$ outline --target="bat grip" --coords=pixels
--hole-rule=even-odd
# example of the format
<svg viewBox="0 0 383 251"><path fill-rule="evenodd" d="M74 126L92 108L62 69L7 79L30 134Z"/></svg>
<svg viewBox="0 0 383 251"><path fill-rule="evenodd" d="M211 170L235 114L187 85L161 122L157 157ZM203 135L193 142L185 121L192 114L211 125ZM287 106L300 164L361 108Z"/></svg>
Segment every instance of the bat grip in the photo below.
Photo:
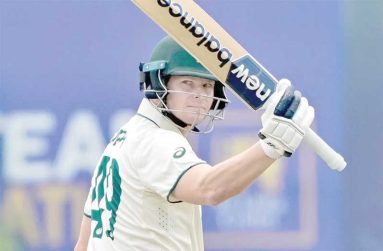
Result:
<svg viewBox="0 0 383 251"><path fill-rule="evenodd" d="M334 170L341 171L345 168L347 164L342 156L331 148L328 144L317 135L313 130L309 128L303 140L305 142L325 161L330 168Z"/></svg>

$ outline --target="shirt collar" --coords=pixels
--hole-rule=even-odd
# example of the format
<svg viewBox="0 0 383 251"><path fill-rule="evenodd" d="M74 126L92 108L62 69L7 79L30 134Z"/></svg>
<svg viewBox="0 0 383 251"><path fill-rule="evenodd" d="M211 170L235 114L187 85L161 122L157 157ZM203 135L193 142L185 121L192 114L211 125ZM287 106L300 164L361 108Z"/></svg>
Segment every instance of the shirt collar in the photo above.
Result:
<svg viewBox="0 0 383 251"><path fill-rule="evenodd" d="M150 102L147 98L144 98L141 103L138 109L137 114L153 122L158 126L163 129L173 131L182 135L182 134L178 127L169 119L163 115L160 111L156 109L155 105Z"/></svg>

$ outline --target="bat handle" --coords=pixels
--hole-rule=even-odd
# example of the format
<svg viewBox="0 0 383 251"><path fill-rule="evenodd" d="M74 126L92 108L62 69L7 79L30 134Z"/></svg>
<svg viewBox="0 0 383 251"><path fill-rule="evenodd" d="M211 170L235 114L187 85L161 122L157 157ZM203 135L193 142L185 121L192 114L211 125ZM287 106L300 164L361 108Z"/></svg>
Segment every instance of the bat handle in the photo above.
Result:
<svg viewBox="0 0 383 251"><path fill-rule="evenodd" d="M305 142L325 161L330 168L334 170L341 171L345 168L347 164L342 156L331 148L327 143L316 134L313 130L309 128L303 140Z"/></svg>

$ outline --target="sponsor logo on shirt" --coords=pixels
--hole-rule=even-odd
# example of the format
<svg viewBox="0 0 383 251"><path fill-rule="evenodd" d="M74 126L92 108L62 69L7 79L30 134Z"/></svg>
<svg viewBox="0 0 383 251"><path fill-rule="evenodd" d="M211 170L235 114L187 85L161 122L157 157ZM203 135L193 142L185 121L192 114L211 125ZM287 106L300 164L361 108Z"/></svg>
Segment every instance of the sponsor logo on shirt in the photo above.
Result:
<svg viewBox="0 0 383 251"><path fill-rule="evenodd" d="M177 148L176 149L176 150L173 155L174 156L172 157L177 159L183 157L185 155L186 151L184 147L179 147Z"/></svg>

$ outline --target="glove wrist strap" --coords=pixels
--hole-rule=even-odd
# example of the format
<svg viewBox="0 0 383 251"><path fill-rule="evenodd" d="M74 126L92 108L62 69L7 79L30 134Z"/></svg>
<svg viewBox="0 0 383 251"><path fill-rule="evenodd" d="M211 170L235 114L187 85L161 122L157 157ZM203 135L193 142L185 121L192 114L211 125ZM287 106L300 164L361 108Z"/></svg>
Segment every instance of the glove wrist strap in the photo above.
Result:
<svg viewBox="0 0 383 251"><path fill-rule="evenodd" d="M272 146L268 145L265 141L261 140L260 141L261 147L266 156L267 156L272 159L279 159L282 155L275 150Z"/></svg>

